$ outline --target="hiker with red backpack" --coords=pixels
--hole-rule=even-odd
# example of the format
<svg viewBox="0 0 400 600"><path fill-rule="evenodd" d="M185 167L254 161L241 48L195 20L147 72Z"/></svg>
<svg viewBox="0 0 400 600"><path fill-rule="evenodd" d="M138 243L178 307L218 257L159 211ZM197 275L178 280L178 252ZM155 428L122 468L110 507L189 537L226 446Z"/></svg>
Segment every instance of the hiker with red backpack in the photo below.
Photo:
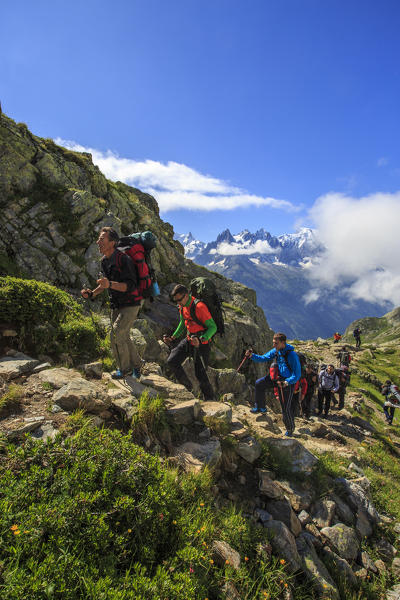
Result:
<svg viewBox="0 0 400 600"><path fill-rule="evenodd" d="M207 305L195 298L185 285L179 284L172 289L171 297L178 305L180 316L180 320L177 327L171 336L163 336L164 343L170 344L186 332L185 338L179 342L177 346L171 350L167 363L175 375L178 381L192 392L193 386L182 366L185 359L190 356L193 358L195 374L198 381L205 400L210 401L215 399L215 394L208 378L207 371L210 354L210 340L217 331L217 326Z"/></svg>
<svg viewBox="0 0 400 600"><path fill-rule="evenodd" d="M254 406L250 411L254 413L260 412L262 413L266 412L265 401L265 393L267 389L273 388L275 394L279 400L281 405L283 420L287 430L284 435L288 437L292 436L295 428L295 424L292 404L294 388L296 383L301 378L301 366L299 358L293 347L286 343L286 335L282 333L275 333L273 340L273 349L262 355L254 354L251 349L246 351L246 356L250 357L253 362L262 362L273 361L270 366L269 373L255 382L255 402Z"/></svg>
<svg viewBox="0 0 400 600"><path fill-rule="evenodd" d="M137 273L134 262L123 252L117 249L119 237L116 231L110 227L103 227L100 232L97 243L100 252L103 256L101 267L104 277L98 278L96 289L85 288L81 290L82 297L92 300L106 289L109 293L111 309L111 346L118 368L111 376L116 379L121 379L128 375L139 379L142 360L135 346L130 337L130 331L137 317L143 302L143 295L139 289Z"/></svg>

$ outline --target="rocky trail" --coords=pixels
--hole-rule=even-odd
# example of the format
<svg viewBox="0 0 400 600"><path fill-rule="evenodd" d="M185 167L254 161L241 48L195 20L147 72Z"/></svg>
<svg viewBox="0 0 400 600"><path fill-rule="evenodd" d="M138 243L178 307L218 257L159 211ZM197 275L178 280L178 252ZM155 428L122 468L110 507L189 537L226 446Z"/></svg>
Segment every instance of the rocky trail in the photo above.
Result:
<svg viewBox="0 0 400 600"><path fill-rule="evenodd" d="M383 569L396 579L400 572L400 559L396 558L397 550L384 534L385 527L393 526L398 537L400 528L390 516L377 513L372 501L369 481L357 464L360 452L374 442L375 426L357 413L362 405L380 418L377 408L360 389L352 390L346 395L345 410L332 410L327 420L313 416L308 420L297 418L294 438L285 438L281 414L273 398L269 398L267 414L251 414L252 387L246 383L245 376L232 369L209 369L210 379L220 398L220 402L203 402L182 386L164 376L162 364L147 362L139 381L129 378L122 382L112 380L110 374L103 372L101 363L82 364L79 369L56 366L11 350L0 359L1 404L0 434L18 444L26 433L45 441L67 426L70 415L79 408L91 417L93 425L129 430L133 418L138 414L140 397L145 392L148 398L163 397L165 405L165 422L160 430L146 429L138 441L150 452L186 471L200 472L206 465L212 468L215 476L215 506L228 502L238 503L250 519L271 531L271 551L286 560L288 570L294 574L301 570L312 582L318 598L340 599L339 580L352 590ZM349 466L348 477L332 481L321 497L312 474L322 452L344 457ZM295 348L322 362L333 362L336 347L324 341L316 352L315 342L299 342ZM286 465L282 472L274 472L263 459L266 450L274 460ZM362 550L361 540L373 539L374 557ZM395 447L400 448L398 427L390 427L390 435ZM386 598L400 598L400 586L396 586ZM195 384L192 364L188 360L184 367ZM364 350L353 352L355 367ZM224 548L225 553L235 552L232 548Z"/></svg>

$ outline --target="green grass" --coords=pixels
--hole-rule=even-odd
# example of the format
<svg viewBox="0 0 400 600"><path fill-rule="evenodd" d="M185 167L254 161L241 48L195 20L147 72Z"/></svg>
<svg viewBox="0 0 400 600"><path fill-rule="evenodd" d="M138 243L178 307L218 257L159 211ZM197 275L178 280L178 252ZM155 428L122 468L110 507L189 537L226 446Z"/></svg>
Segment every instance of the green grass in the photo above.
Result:
<svg viewBox="0 0 400 600"><path fill-rule="evenodd" d="M24 396L24 390L23 386L16 384L10 384L7 392L0 397L0 416L4 415L8 411L12 409L15 410L19 405L21 400Z"/></svg>
<svg viewBox="0 0 400 600"><path fill-rule="evenodd" d="M235 312L240 315L245 316L246 316L246 314L241 308L226 302L222 302L222 306Z"/></svg>
<svg viewBox="0 0 400 600"><path fill-rule="evenodd" d="M199 474L179 474L176 470L164 467L158 458L148 454L120 432L94 428L81 412L71 418L65 432L46 444L26 438L23 446L6 445L0 455L0 478L3 484L0 505L0 597L10 600L40 600L50 598L66 600L90 599L95 600L173 600L217 599L221 597L221 588L227 580L233 582L243 600L260 600L265 597L278 598L285 585L290 586L291 580L278 558L267 559L258 551L259 545L267 543L266 530L253 527L233 505L217 511L211 491L212 479L209 470ZM236 572L230 564L218 565L212 561L212 542L217 539L226 541L240 553L241 568ZM312 599L312 594L299 586L293 590L295 599Z"/></svg>

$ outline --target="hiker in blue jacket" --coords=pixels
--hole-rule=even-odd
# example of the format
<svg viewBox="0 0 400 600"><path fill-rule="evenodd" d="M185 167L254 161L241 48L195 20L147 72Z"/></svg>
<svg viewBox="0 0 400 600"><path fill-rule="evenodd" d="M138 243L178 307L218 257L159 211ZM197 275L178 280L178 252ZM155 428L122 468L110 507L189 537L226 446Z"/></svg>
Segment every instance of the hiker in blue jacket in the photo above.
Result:
<svg viewBox="0 0 400 600"><path fill-rule="evenodd" d="M273 349L262 355L255 354L250 350L246 350L246 355L251 358L254 362L262 362L273 361L270 367L269 372L266 376L259 379L255 382L255 405L250 411L254 413L260 412L262 413L266 412L265 401L265 393L267 389L273 389L276 396L280 401L284 423L287 429L284 436L291 436L295 428L295 424L292 404L294 388L296 383L301 378L301 365L298 356L294 350L294 347L286 343L286 335L282 333L275 333L273 340Z"/></svg>

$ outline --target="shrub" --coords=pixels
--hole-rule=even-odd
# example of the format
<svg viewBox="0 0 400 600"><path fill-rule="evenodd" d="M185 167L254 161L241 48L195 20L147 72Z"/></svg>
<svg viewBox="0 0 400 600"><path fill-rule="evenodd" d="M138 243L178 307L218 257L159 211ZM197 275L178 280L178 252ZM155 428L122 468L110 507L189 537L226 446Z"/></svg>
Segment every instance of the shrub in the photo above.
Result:
<svg viewBox="0 0 400 600"><path fill-rule="evenodd" d="M37 354L41 353L58 355L65 351L76 359L94 357L107 352L103 338L105 333L98 319L84 316L82 308L69 294L47 283L11 277L0 277L0 322L10 322L18 329L20 346L28 351L33 351Z"/></svg>

